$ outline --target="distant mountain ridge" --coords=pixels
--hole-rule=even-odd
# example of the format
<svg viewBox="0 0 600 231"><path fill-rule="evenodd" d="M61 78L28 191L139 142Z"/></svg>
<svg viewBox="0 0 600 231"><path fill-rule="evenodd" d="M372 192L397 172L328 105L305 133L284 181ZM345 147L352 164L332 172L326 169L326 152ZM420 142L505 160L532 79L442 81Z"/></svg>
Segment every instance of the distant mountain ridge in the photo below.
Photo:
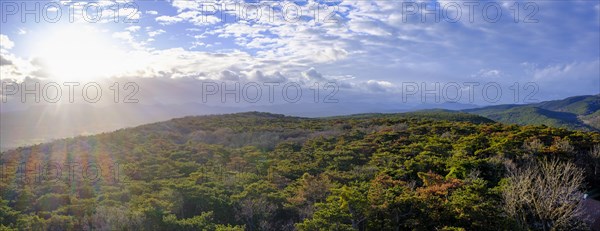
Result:
<svg viewBox="0 0 600 231"><path fill-rule="evenodd" d="M177 118L186 116L237 113L251 111L258 111L276 113L304 117L321 117L370 113L397 113L436 108L456 110L478 107L474 105L451 103L410 105L388 103L376 105L365 103L307 104L284 104L233 106L221 105L209 105L201 103L186 103L184 104L119 104L97 105L90 104L38 105L33 105L21 110L9 110L3 111L0 106L0 151L7 150L13 148L47 142L54 140L82 135L98 134L104 132Z"/></svg>
<svg viewBox="0 0 600 231"><path fill-rule="evenodd" d="M461 111L482 116L499 122L506 123L524 125L544 125L563 128L587 131L600 131L600 95L588 95L584 96L575 96L560 100L547 101L538 103L519 105L512 104L491 106L479 108L462 110Z"/></svg>
<svg viewBox="0 0 600 231"><path fill-rule="evenodd" d="M94 134L182 117L196 115L223 114L237 113L247 111L258 111L276 113L302 117L323 117L334 116L376 114L380 113L384 114L408 112L431 113L437 117L456 116L449 111L474 114L499 122L526 125L530 124L537 125L545 124L549 126L588 131L600 131L600 95L593 96L576 96L565 99L524 105L501 105L482 107L470 104L450 103L413 105L393 104L374 105L362 103L318 104L304 105L291 104L273 105L258 105L251 107L237 107L213 106L196 103L192 103L177 105L147 105L141 104L111 105L103 106L82 104L66 105L47 105L33 106L23 111L0 111L0 151L70 137Z"/></svg>

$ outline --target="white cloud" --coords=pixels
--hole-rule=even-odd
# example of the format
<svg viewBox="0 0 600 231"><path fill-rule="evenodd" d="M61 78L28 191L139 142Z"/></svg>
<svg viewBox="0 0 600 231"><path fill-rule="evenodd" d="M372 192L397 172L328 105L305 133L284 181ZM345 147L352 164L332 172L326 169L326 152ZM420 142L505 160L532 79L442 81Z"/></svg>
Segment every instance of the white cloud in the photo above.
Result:
<svg viewBox="0 0 600 231"><path fill-rule="evenodd" d="M145 49L145 47L146 43L142 41L136 41L134 37L130 31L128 30L120 32L114 32L112 35L112 37L123 41L127 44L128 44L135 50L141 50Z"/></svg>
<svg viewBox="0 0 600 231"><path fill-rule="evenodd" d="M213 15L207 15L200 11L184 11L176 16L191 23L198 26L215 24L221 21L222 20Z"/></svg>
<svg viewBox="0 0 600 231"><path fill-rule="evenodd" d="M165 30L159 29L160 30L150 31L148 32L148 36L150 37L154 37L161 34L166 32Z"/></svg>
<svg viewBox="0 0 600 231"><path fill-rule="evenodd" d="M0 66L11 65L13 65L13 62L10 60L6 58L1 54L0 55Z"/></svg>
<svg viewBox="0 0 600 231"><path fill-rule="evenodd" d="M524 65L529 70L525 71L531 74L531 78L529 81L536 85L540 93L536 95L538 99L543 98L538 95L542 94L547 97L549 96L555 99L563 98L575 95L592 94L598 94L600 91L600 60L593 61L564 63L549 65L540 67L539 65L533 64ZM531 89L525 89L529 94Z"/></svg>
<svg viewBox="0 0 600 231"><path fill-rule="evenodd" d="M42 64L35 60L28 60L20 58L6 50L2 49L0 53L0 79L7 80L7 79L20 80L24 79L26 76L41 77L45 77Z"/></svg>
<svg viewBox="0 0 600 231"><path fill-rule="evenodd" d="M219 79L224 80L236 81L240 80L240 78L238 74L232 71L228 70L222 70L220 74Z"/></svg>
<svg viewBox="0 0 600 231"><path fill-rule="evenodd" d="M325 49L317 52L317 57L315 58L321 62L328 62L335 61L346 58L348 56L349 52L342 48L327 48Z"/></svg>
<svg viewBox="0 0 600 231"><path fill-rule="evenodd" d="M178 17L168 16L160 16L155 19L158 23L159 23L163 25L168 25L183 21L184 20Z"/></svg>
<svg viewBox="0 0 600 231"><path fill-rule="evenodd" d="M394 92L398 83L404 80L413 81L472 81L471 77L484 78L493 78L497 81L517 82L515 70L522 71L517 64L524 61L544 63L542 68L535 67L527 77L539 81L553 81L563 83L595 73L594 65L572 60L590 60L590 58L577 58L581 53L597 55L598 30L590 32L588 28L581 33L565 33L565 31L579 32L583 30L560 25L579 25L577 18L559 19L566 22L555 23L555 15L537 24L511 23L488 23L478 18L471 25L464 11L460 23L421 23L419 14L403 23L402 1L346 1L339 4L340 17L336 23L317 22L313 19L303 19L296 22L284 21L278 11L273 18L262 17L258 20L240 21L233 23L218 23L222 20L216 16L202 14L201 1L175 0L172 4L177 13L173 15L160 15L155 11L144 11L150 15L158 15L153 20L163 25L182 23L186 28L173 28L173 32L178 29L185 30L187 44L177 43L185 39L171 43L173 48L165 50L141 49L125 54L135 62L121 74L133 77L210 78L226 80L321 80L326 77L351 75L354 79L345 80L342 85L371 92ZM138 48L144 48L143 43L164 39L170 36L156 36L166 31L133 26L122 32L115 32L112 37L128 42ZM135 35L141 30L148 35L143 42L136 41ZM556 59L563 64L549 65L540 60ZM202 47L212 52L197 52L184 49ZM586 10L599 10L596 2ZM545 7L543 13L560 11ZM310 1L308 5L325 1ZM589 23L597 25L593 17ZM502 17L511 22L511 17ZM223 43L220 47L215 40ZM490 69L489 63L496 65Z"/></svg>
<svg viewBox="0 0 600 231"><path fill-rule="evenodd" d="M306 71L301 73L305 80L311 82L325 82L326 80L321 73L320 73L313 67L310 68L310 69Z"/></svg>
<svg viewBox="0 0 600 231"><path fill-rule="evenodd" d="M369 80L363 84L367 87L367 89L373 92L386 92L393 91L393 88L396 86L390 82L386 81L374 80Z"/></svg>
<svg viewBox="0 0 600 231"><path fill-rule="evenodd" d="M551 81L564 80L571 81L583 78L587 76L596 76L600 81L599 75L600 77L600 60L588 62L575 62L571 63L550 65L539 69L536 65L533 65L533 79L537 81Z"/></svg>
<svg viewBox="0 0 600 231"><path fill-rule="evenodd" d="M122 32L114 32L112 35L113 38L115 38L127 41L133 41L133 37L129 31L124 31Z"/></svg>
<svg viewBox="0 0 600 231"><path fill-rule="evenodd" d="M133 7L131 8L119 8L118 12L117 12L119 17L124 17L128 19L128 20L135 21L140 19L141 13L137 8L133 8Z"/></svg>
<svg viewBox="0 0 600 231"><path fill-rule="evenodd" d="M9 37L3 34L0 34L0 48L7 49L12 49L14 46L14 42L9 39Z"/></svg>
<svg viewBox="0 0 600 231"><path fill-rule="evenodd" d="M177 15L164 15L160 16L155 19L158 22L163 25L168 25L185 21L193 24L198 26L215 24L221 21L221 19L215 16L210 14L209 10L216 10L217 8L213 5L206 2L200 3L200 2L185 0L176 0L171 3L177 10Z"/></svg>
<svg viewBox="0 0 600 231"><path fill-rule="evenodd" d="M131 32L135 32L137 31L142 27L138 26L130 26L124 29Z"/></svg>
<svg viewBox="0 0 600 231"><path fill-rule="evenodd" d="M279 82L279 83L287 81L287 79L281 72L277 71L272 71L268 73L264 73L263 71L259 70L252 70L250 71L242 72L244 75L248 77L248 80L262 82Z"/></svg>
<svg viewBox="0 0 600 231"><path fill-rule="evenodd" d="M477 72L477 73L472 75L472 77L479 78L498 78L503 76L504 75L500 70L492 69L482 69Z"/></svg>
<svg viewBox="0 0 600 231"><path fill-rule="evenodd" d="M185 0L174 0L172 3L172 5L176 8L178 12L181 12L185 10L198 10L200 9L200 5L199 3L195 1Z"/></svg>

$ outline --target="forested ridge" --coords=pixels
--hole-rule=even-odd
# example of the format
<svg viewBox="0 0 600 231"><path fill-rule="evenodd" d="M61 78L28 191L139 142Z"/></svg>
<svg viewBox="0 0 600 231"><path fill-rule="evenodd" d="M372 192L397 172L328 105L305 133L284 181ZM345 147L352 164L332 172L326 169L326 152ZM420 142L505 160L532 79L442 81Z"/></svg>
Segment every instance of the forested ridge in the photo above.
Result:
<svg viewBox="0 0 600 231"><path fill-rule="evenodd" d="M72 138L6 151L1 154L2 176L0 183L0 230L447 230L508 230L591 229L578 209L584 193L600 188L600 133L539 126L506 125L475 115L442 111L429 111L403 114L370 114L324 118L303 118L255 112L235 114L187 117L97 135ZM548 199L547 208L538 208L516 196L515 192ZM558 185L556 189L542 188L553 195L540 195L534 186L520 185L527 176L538 185ZM563 221L542 209L576 214ZM573 183L573 190L565 189L569 183Z"/></svg>
<svg viewBox="0 0 600 231"><path fill-rule="evenodd" d="M575 96L559 100L547 101L538 103L515 105L498 105L479 108L467 109L463 111L483 116L503 123L525 125L546 125L554 127L560 127L574 130L593 131L600 132L600 95L589 95L585 96Z"/></svg>

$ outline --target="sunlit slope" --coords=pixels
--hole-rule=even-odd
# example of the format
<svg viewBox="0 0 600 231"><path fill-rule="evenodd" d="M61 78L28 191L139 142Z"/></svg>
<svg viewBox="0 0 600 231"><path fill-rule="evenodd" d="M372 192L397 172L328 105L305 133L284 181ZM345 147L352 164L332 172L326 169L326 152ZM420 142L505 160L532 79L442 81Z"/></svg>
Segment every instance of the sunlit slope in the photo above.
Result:
<svg viewBox="0 0 600 231"><path fill-rule="evenodd" d="M500 122L524 125L542 125L588 131L600 131L599 115L600 107L600 95L592 96L580 96L572 97L561 100L550 101L532 104L520 105L503 105L464 110L463 111L483 116Z"/></svg>
<svg viewBox="0 0 600 231"><path fill-rule="evenodd" d="M245 230L314 230L318 228L351 230L356 214L360 214L360 224L370 230L416 229L437 230L446 227L458 227L470 230L512 230L513 221L503 213L500 188L508 166L534 159L550 157L572 162L585 171L586 187L594 188L600 185L590 163L596 162L587 155L600 141L600 133L586 132L540 126L504 125L476 115L435 110L400 114L366 114L351 116L320 118L304 118L257 112L206 116L191 116L90 136L82 136L3 152L0 157L3 168L0 180L0 210L2 225L24 229L83 230L88 228L102 230ZM401 215L407 219L393 219Z"/></svg>

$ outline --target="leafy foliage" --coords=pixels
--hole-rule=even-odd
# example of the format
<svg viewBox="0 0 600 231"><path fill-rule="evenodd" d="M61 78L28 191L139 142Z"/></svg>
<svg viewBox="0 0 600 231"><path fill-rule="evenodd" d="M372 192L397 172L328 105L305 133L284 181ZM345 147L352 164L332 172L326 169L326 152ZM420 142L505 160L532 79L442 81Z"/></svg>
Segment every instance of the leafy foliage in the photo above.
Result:
<svg viewBox="0 0 600 231"><path fill-rule="evenodd" d="M539 126L503 125L479 116L443 111L429 111L403 114L377 114L311 119L261 113L249 113L182 118L98 135L66 139L4 152L0 157L3 168L0 184L0 229L51 230L364 230L491 230L511 229L523 223L504 208L503 194L509 178L505 165L519 169L534 160L551 157L585 170L584 183L589 188L599 188L597 163L597 154L600 134Z"/></svg>

